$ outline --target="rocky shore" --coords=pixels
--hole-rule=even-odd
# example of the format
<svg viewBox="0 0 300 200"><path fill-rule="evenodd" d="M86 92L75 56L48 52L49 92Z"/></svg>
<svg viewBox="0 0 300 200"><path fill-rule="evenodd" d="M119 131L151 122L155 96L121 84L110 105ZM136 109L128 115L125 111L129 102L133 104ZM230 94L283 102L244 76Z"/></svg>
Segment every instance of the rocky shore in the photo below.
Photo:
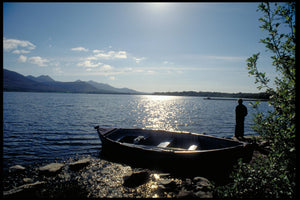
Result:
<svg viewBox="0 0 300 200"><path fill-rule="evenodd" d="M189 197L196 198L213 198L214 183L206 178L198 176L194 177L177 177L168 173L153 170L138 168L134 168L128 165L108 161L100 158L88 157L71 158L62 162L46 163L35 166L25 166L17 165L9 167L9 172L4 174L3 181L3 194L4 198L24 197L45 198L137 198L185 198ZM268 145L267 143L256 138L245 138L254 144L255 148L252 161L258 156L266 154Z"/></svg>

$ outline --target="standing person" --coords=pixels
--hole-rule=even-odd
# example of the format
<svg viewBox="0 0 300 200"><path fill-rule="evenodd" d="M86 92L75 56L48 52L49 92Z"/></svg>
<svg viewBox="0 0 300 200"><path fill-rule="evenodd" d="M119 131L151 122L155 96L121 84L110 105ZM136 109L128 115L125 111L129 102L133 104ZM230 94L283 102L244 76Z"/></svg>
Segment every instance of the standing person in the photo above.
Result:
<svg viewBox="0 0 300 200"><path fill-rule="evenodd" d="M244 119L247 114L247 110L246 106L242 104L243 100L242 99L238 99L238 104L235 109L236 117L235 135L236 138L240 138L239 137L243 138L244 134Z"/></svg>

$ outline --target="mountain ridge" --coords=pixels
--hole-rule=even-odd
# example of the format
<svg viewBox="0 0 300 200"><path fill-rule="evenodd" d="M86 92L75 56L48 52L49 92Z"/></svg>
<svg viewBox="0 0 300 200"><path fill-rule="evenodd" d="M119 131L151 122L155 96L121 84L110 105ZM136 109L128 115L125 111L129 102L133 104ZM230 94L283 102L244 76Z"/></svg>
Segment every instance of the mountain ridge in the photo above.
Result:
<svg viewBox="0 0 300 200"><path fill-rule="evenodd" d="M43 75L36 77L31 75L25 76L19 73L9 70L3 68L3 91L13 91L36 92L56 92L83 93L118 94L143 94L137 91L126 88L115 88L107 84L99 83L92 81L94 85L88 82L78 80L73 82L64 82L56 81L47 75ZM93 86L96 85L97 87ZM100 87L105 86L107 87Z"/></svg>

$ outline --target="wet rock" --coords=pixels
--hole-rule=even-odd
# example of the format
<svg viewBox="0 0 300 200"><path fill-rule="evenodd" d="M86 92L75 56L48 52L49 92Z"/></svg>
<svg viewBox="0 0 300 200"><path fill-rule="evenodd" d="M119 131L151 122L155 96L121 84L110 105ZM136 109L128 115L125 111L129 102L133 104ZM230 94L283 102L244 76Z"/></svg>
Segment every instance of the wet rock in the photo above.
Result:
<svg viewBox="0 0 300 200"><path fill-rule="evenodd" d="M190 178L186 178L186 184L191 185L192 184L192 180Z"/></svg>
<svg viewBox="0 0 300 200"><path fill-rule="evenodd" d="M8 197L8 196L10 197L15 196L19 194L23 194L22 193L32 189L38 188L40 186L46 183L45 181L37 181L37 182L29 184L22 185L13 189L12 189L8 191L3 191L3 195L4 197Z"/></svg>
<svg viewBox="0 0 300 200"><path fill-rule="evenodd" d="M91 161L89 158L86 158L79 160L75 162L69 164L69 169L74 171L79 170L89 165Z"/></svg>
<svg viewBox="0 0 300 200"><path fill-rule="evenodd" d="M212 192L199 191L195 193L195 196L199 198L213 198Z"/></svg>
<svg viewBox="0 0 300 200"><path fill-rule="evenodd" d="M24 167L20 165L17 165L13 166L9 168L9 172L15 173L19 173L25 171L25 167Z"/></svg>
<svg viewBox="0 0 300 200"><path fill-rule="evenodd" d="M163 190L169 191L176 190L177 185L176 182L171 179L163 179L158 181L158 186L159 184L160 189L165 189Z"/></svg>
<svg viewBox="0 0 300 200"><path fill-rule="evenodd" d="M128 178L129 179L132 175L133 174L132 170L128 171L123 177L123 181L126 182Z"/></svg>
<svg viewBox="0 0 300 200"><path fill-rule="evenodd" d="M136 187L140 185L144 184L148 181L150 176L149 172L145 171L140 171L142 172L138 172L132 173L132 175L128 177L128 175L124 180L124 181L123 185L127 187Z"/></svg>
<svg viewBox="0 0 300 200"><path fill-rule="evenodd" d="M167 185L171 183L172 181L172 179L161 179L163 180L159 180L158 183L158 184Z"/></svg>
<svg viewBox="0 0 300 200"><path fill-rule="evenodd" d="M41 167L38 169L40 173L48 174L50 175L55 174L59 172L60 172L64 165L65 164L57 163L53 163L46 165L42 167Z"/></svg>
<svg viewBox="0 0 300 200"><path fill-rule="evenodd" d="M203 177L195 177L193 180L195 184L196 182L196 185L202 187L200 186L205 187L209 187L211 184L209 180Z"/></svg>
<svg viewBox="0 0 300 200"><path fill-rule="evenodd" d="M33 179L29 178L23 178L23 182L28 183L32 183L33 181Z"/></svg>
<svg viewBox="0 0 300 200"><path fill-rule="evenodd" d="M195 198L195 196L193 192L192 191L188 191L183 189L181 190L180 190L176 197L179 198Z"/></svg>

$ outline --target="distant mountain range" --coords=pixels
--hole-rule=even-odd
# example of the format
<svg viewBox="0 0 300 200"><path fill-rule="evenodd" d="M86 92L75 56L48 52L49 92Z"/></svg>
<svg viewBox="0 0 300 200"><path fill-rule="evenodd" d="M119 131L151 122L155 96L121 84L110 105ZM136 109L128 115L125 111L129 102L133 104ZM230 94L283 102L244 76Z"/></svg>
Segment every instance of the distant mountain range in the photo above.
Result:
<svg viewBox="0 0 300 200"><path fill-rule="evenodd" d="M3 69L3 91L13 91L36 92L52 92L75 93L89 93L112 94L143 94L143 93L131 89L125 88L116 88L111 86L107 84L99 83L92 81L85 82L80 80L72 82L62 82L56 81L47 75L43 75L38 77L30 76L24 76L16 72L5 69Z"/></svg>

